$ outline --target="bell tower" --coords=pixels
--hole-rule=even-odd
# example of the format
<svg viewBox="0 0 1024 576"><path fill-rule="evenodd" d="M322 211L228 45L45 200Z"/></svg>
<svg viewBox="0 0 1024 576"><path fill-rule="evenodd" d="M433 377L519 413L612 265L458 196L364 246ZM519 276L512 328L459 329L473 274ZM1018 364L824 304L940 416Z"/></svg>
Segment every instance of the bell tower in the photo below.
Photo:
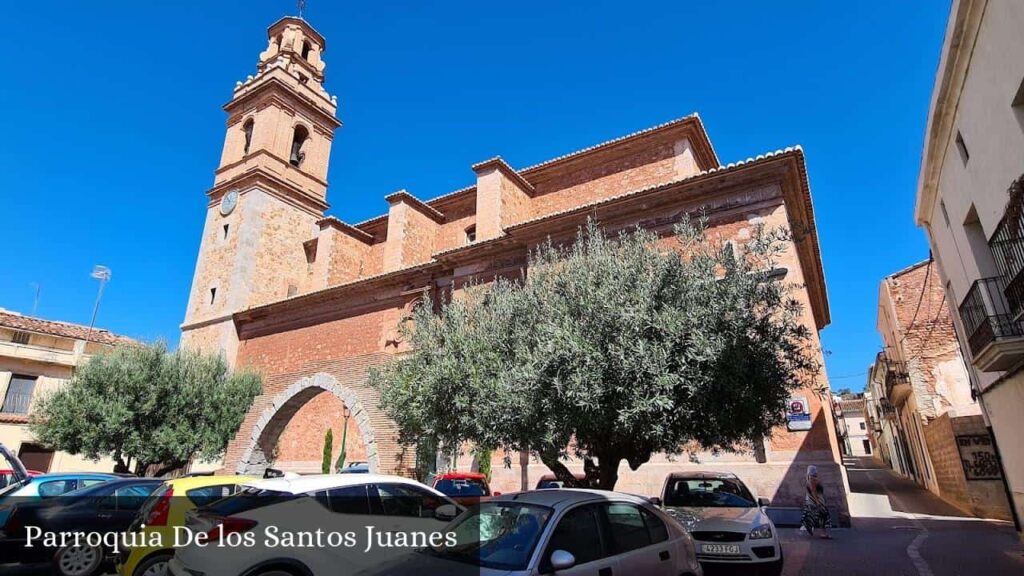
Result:
<svg viewBox="0 0 1024 576"><path fill-rule="evenodd" d="M232 99L223 107L228 116L224 145L212 188L207 192L208 202L206 219L182 333L181 346L224 354L233 365L239 343L232 318L235 312L295 295L306 267L305 241L315 236L326 209L327 175L333 133L342 124L336 119L337 99L324 89L326 39L302 18L284 17L267 28L268 47L259 55L256 74L236 83Z"/></svg>

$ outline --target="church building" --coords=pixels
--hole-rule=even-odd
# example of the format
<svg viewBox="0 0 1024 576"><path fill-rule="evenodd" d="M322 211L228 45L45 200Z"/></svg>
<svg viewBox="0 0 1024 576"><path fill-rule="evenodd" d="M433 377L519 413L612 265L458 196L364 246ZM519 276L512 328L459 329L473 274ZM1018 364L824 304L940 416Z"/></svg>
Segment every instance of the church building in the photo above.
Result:
<svg viewBox="0 0 1024 576"><path fill-rule="evenodd" d="M786 280L802 287L794 296L804 305L804 323L816 334L831 321L803 151L793 147L726 165L721 164L697 114L605 141L525 168L515 168L498 156L470 166L469 185L425 202L404 189L386 195L387 212L363 222L348 223L326 214L330 149L339 127L337 98L324 88L326 40L302 18L285 17L268 28L268 47L260 54L256 74L237 84L226 109L227 125L222 157L208 196L206 219L182 333L182 346L224 354L235 367L254 367L264 375L264 387L227 450L223 467L230 472L259 473L268 466L300 472L319 472L325 431L332 430L336 457L345 432L347 461L365 461L372 472L412 475L417 467L415 447L398 445L396 427L378 407L378 395L366 382L367 369L406 351L397 326L421 296L456 292L467 283L523 273L530 249L548 238L570 239L589 216L611 229L637 226L665 235L685 214L704 209L714 233L742 241L757 224L784 225L797 232L781 263ZM668 471L703 469L731 471L776 506L799 506L803 499L803 474L814 463L841 516L846 514L844 480L828 396L824 373L793 394L791 420L749 454L698 454L699 464L683 458L656 457L633 473L623 463L618 490L657 495ZM503 466L505 455L497 451L492 467L492 488L504 492L533 486L548 470L536 459L514 455L511 469ZM455 463L462 470L477 466L466 454Z"/></svg>

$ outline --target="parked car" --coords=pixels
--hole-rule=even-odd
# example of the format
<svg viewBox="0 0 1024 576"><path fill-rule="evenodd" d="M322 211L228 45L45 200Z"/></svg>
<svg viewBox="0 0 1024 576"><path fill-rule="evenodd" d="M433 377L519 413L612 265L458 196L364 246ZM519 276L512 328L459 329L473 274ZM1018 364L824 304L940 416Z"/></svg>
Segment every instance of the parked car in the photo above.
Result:
<svg viewBox="0 0 1024 576"><path fill-rule="evenodd" d="M209 504L238 492L244 484L255 482L258 478L242 476L220 476L203 474L168 480L159 485L142 506L128 530L139 534L135 541L144 543L161 542L160 546L137 546L123 549L116 559L116 571L123 576L161 576L165 574L167 565L174 552L175 527L184 526L186 513L196 508Z"/></svg>
<svg viewBox="0 0 1024 576"><path fill-rule="evenodd" d="M4 524L11 508L11 503L17 502L22 503L34 500L50 498L118 478L118 475L101 473L51 473L34 475L26 469L20 459L0 443L0 461L6 460L8 469L12 472L7 485L0 489L0 525Z"/></svg>
<svg viewBox="0 0 1024 576"><path fill-rule="evenodd" d="M551 489L564 488L564 482L560 480L553 474L546 474L539 479L535 489L539 490L542 489ZM573 476L578 480L585 480L586 476L584 474L574 473Z"/></svg>
<svg viewBox="0 0 1024 576"><path fill-rule="evenodd" d="M193 542L177 549L167 567L172 576L190 576L202 574L258 576L262 575L321 574L351 573L362 567L373 565L403 551L378 547L371 554L363 553L364 544L348 547L336 542L324 541L307 547L283 544L263 546L268 534L295 534L321 531L326 534L356 533L359 538L366 540L366 527L373 526L382 535L417 532L440 532L446 524L464 509L440 492L407 478L369 474L337 474L266 479L249 484L236 494L186 514L186 528L206 541L206 546ZM218 542L244 539L247 533L257 534L254 546L216 546Z"/></svg>
<svg viewBox="0 0 1024 576"><path fill-rule="evenodd" d="M697 557L703 565L747 565L758 568L758 573L777 576L782 572L784 560L776 529L764 509L769 503L765 498L756 498L737 476L731 473L709 472L671 473L666 479L660 500L666 511L687 528L697 545Z"/></svg>
<svg viewBox="0 0 1024 576"><path fill-rule="evenodd" d="M5 488L16 479L16 472L12 469L0 469L0 488ZM29 476L37 476L43 474L43 472L32 470L25 470Z"/></svg>
<svg viewBox="0 0 1024 576"><path fill-rule="evenodd" d="M692 539L680 525L644 498L615 492L573 489L547 489L500 496L479 504L452 522L444 531L455 533L455 545L429 547L357 573L361 576L373 576L473 574L481 576L526 576L554 574L561 576L635 575L652 576L694 576L702 574Z"/></svg>
<svg viewBox="0 0 1024 576"><path fill-rule="evenodd" d="M27 547L28 531L30 527L40 528L41 533L76 533L121 534L129 527L143 503L154 489L161 484L161 480L149 478L118 478L96 485L50 498L25 501L20 499L12 503L2 526L3 537L0 545L5 557L13 557L24 563L51 561L55 574L62 576L90 576L97 573L112 558L113 546L82 540L64 545L50 546L45 539L39 539Z"/></svg>
<svg viewBox="0 0 1024 576"><path fill-rule="evenodd" d="M466 472L449 472L435 476L432 483L434 489L448 496L461 505L468 507L485 500L489 499L492 495L486 476L482 473ZM494 496L501 495L497 491Z"/></svg>
<svg viewBox="0 0 1024 576"><path fill-rule="evenodd" d="M344 474L365 474L370 472L368 462L357 461L355 462L351 462L337 472L339 473Z"/></svg>

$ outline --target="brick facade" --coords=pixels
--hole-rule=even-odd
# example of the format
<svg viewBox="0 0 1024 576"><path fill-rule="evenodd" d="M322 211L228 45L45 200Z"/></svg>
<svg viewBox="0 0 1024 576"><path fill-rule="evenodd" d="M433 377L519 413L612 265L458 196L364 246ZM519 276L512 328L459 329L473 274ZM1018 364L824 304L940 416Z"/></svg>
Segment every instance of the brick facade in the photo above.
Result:
<svg viewBox="0 0 1024 576"><path fill-rule="evenodd" d="M529 249L548 238L568 239L592 216L610 231L639 225L660 235L665 246L676 245L668 236L673 225L686 215L706 212L714 235L743 242L756 224L785 225L798 232L779 265L787 270L785 280L800 287L794 295L804 306L804 322L811 330L818 350L817 334L830 320L802 150L789 149L721 167L698 117L690 116L517 171L498 157L473 166L476 184L424 203L403 190L387 196L388 214L354 225L324 215L301 190L284 187L265 191L276 203L255 204L251 191L268 189L273 162L255 167L253 172L220 182L212 191L207 228L222 230L218 206L231 185L243 190L235 213L259 212L258 230L238 232L259 237L261 250L245 257L241 246L203 242L192 294L205 294L213 281L242 298L233 309L209 322L187 318L182 343L208 349L225 336L237 342L231 359L236 365L253 367L265 375L265 386L228 449L224 464L227 470L253 472L273 461L307 468L322 447L323 430L336 426L342 403L352 411L357 440L373 470L408 475L415 464L414 449L397 445L395 427L379 409L376 392L365 383L369 367L392 360L405 349L397 326L423 294L456 293L469 281L486 282L499 275L522 275ZM809 400L814 424L808 432L777 431L765 441L765 457L759 461L752 454L716 455L698 452L699 465L659 456L636 472L622 471L621 488L654 495L669 470L696 466L737 471L753 487L779 505L800 505L805 466L816 463L841 515L846 511L845 491L829 408L819 401L816 387L826 383L823 376L795 393ZM503 467L504 454L494 454L495 485L502 490L520 489L524 469ZM297 287L292 296L273 297L261 287L286 284ZM205 271L226 266L244 270L247 275L219 275ZM527 483L536 482L543 466L527 464ZM268 67L252 83L267 82ZM215 327L230 333L201 336ZM470 467L468 455L457 464ZM310 113L294 103L297 113Z"/></svg>

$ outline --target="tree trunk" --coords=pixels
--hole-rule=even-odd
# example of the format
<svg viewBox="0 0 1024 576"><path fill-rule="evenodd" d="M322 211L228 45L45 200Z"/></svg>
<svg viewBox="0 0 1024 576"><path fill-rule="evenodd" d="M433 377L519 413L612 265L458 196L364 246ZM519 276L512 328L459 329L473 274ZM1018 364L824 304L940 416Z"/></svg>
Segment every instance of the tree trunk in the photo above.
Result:
<svg viewBox="0 0 1024 576"><path fill-rule="evenodd" d="M564 487L580 488L587 487L585 482L579 481L574 475L561 461L558 456L557 451L538 452L541 461L553 472L557 479L563 482Z"/></svg>

